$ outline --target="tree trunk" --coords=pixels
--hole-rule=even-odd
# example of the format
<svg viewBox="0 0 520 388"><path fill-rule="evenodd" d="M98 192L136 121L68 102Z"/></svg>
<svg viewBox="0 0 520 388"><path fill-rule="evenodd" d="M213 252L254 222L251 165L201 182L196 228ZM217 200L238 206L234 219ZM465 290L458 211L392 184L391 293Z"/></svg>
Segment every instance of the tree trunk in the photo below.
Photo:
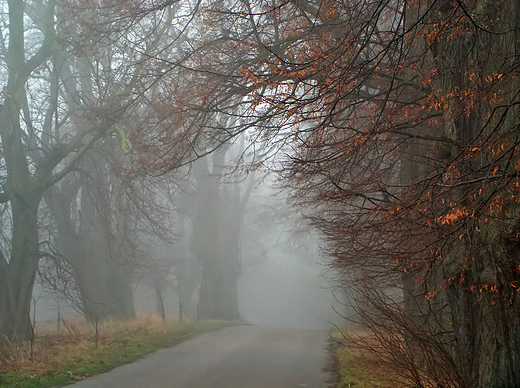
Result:
<svg viewBox="0 0 520 388"><path fill-rule="evenodd" d="M0 129L2 157L5 162L3 168L6 172L2 196L2 203L9 203L11 212L11 237L10 246L4 246L0 256L0 334L14 339L26 339L31 337L32 329L30 318L30 308L33 288L38 266L39 254L38 209L43 193L43 188L52 171L41 172L37 169L49 161L52 166L53 159L49 154L47 159L42 158L39 163L31 163L32 168L36 165L36 171L29 167L30 152L25 142L26 132L21 125L21 113L28 79L33 71L49 56L53 39L54 3L49 1L47 16L48 30L42 32L45 38L30 62L26 60L24 14L25 2L17 0L9 0L8 5L8 49L2 52L8 74L8 81L4 87L3 102L0 106Z"/></svg>
<svg viewBox="0 0 520 388"><path fill-rule="evenodd" d="M111 318L122 319L131 319L135 317L135 310L133 302L133 293L131 279L131 274L125 273L124 269L117 263L112 258L106 251L97 250L86 250L85 260L79 261L74 261L74 270L82 301L82 308L88 322L93 322L106 320ZM87 240L83 242L97 244L92 240ZM97 248L101 248L99 243Z"/></svg>
<svg viewBox="0 0 520 388"><path fill-rule="evenodd" d="M215 261L203 264L203 274L199 300L200 308L200 319L207 319L237 320L241 317L238 310L237 287L238 273L233 269L231 265Z"/></svg>
<svg viewBox="0 0 520 388"><path fill-rule="evenodd" d="M53 217L57 225L60 238L60 247L74 269L75 279L81 299L81 308L88 322L94 322L111 318L128 319L135 317L135 310L133 300L132 273L130 264L126 263L120 248L113 242L110 205L107 201L103 187L108 186L102 173L106 171L103 160L97 160L94 151L82 165L88 176L95 178L93 182L78 181L74 182L66 181L60 191L55 190L47 197L47 202L51 208ZM76 201L80 186L81 209L77 215L72 214L72 203ZM74 222L74 217L79 220Z"/></svg>
<svg viewBox="0 0 520 388"><path fill-rule="evenodd" d="M38 249L38 227L37 218L38 200L29 194L17 198L11 201L13 217L12 244L11 257L9 263L3 263L0 273L0 334L13 339L25 339L30 338L32 331L32 326L30 318L30 311L33 287L37 271L39 254Z"/></svg>
<svg viewBox="0 0 520 388"><path fill-rule="evenodd" d="M195 198L196 203L190 216L193 230L190 242L190 247L202 266L203 271L201 288L199 296L200 318L207 319L216 319L235 320L241 318L238 309L237 282L241 270L239 245L242 221L245 211L245 207L250 191L248 191L241 197L237 186L231 193L224 190L221 180L224 169L225 151L214 156L211 172L208 167L205 159L196 162L194 168L198 191Z"/></svg>
<svg viewBox="0 0 520 388"><path fill-rule="evenodd" d="M86 319L91 322L113 318L122 319L131 319L135 317L135 310L133 302L132 275L130 265L123 262L125 258L116 256L118 249L110 246L110 240L109 231L103 226L97 208L92 204L83 208L83 215L89 219L82 219L82 226L77 237L77 243L73 246L66 244L67 248L65 252L74 268L77 283L80 293ZM84 189L83 195L90 197L91 193Z"/></svg>

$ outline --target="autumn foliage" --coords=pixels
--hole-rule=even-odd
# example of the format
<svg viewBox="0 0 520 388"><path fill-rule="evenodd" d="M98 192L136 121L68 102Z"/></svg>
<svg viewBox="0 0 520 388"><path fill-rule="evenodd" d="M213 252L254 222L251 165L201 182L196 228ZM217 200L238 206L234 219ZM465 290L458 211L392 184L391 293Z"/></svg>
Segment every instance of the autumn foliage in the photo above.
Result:
<svg viewBox="0 0 520 388"><path fill-rule="evenodd" d="M520 273L519 172L520 168L519 89L520 6L513 0L436 0L242 1L231 3L220 0L186 5L189 17L182 35L166 37L175 43L176 50L155 52L152 57L158 79L144 94L148 111L132 111L132 129L125 138L135 151L127 173L130 178L142 173L161 173L201 155L244 132L265 145L264 155L276 154L274 165L280 168L286 186L293 190L295 203L306 208L312 223L322 231L325 249L366 330L379 341L364 344L413 387L513 387L520 378Z"/></svg>
<svg viewBox="0 0 520 388"><path fill-rule="evenodd" d="M519 76L520 6L514 1L367 1L340 1L308 2L242 2L244 9L219 9L219 14L250 25L251 34L242 41L255 54L244 60L240 68L248 115L268 140L284 138L283 147L287 156L282 171L297 203L311 208L310 219L323 232L326 250L345 285L350 288L363 324L387 347L376 350L383 361L388 362L415 387L513 387L520 378L520 293L520 224L518 218L520 186Z"/></svg>

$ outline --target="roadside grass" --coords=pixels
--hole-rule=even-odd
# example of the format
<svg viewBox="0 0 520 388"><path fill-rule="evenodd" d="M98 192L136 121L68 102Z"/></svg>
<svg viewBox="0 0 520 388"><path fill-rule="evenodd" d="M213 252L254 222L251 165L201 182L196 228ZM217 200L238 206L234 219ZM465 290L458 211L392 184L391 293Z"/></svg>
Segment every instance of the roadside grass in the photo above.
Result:
<svg viewBox="0 0 520 388"><path fill-rule="evenodd" d="M366 351L349 343L349 333L337 333L333 334L333 338L337 341L336 350L336 360L339 378L337 388L390 388L397 387L396 380L392 378L392 374L380 363ZM358 331L355 336L359 335Z"/></svg>
<svg viewBox="0 0 520 388"><path fill-rule="evenodd" d="M385 388L396 387L391 382L382 367L375 362L368 363L366 358L360 354L360 350L355 350L351 349L346 346L340 346L337 350L337 359L339 364L340 380L338 388L348 388L352 387L359 388Z"/></svg>
<svg viewBox="0 0 520 388"><path fill-rule="evenodd" d="M58 334L54 333L43 335L34 340L31 353L31 344L27 342L12 343L7 341L0 343L0 387L33 388L41 388L59 386L105 372L117 366L134 361L161 348L168 347L201 333L212 331L231 326L233 323L223 321L163 322L157 317L150 315L143 315L130 322L108 322L100 325L97 348L94 328L82 323L68 323L66 333Z"/></svg>

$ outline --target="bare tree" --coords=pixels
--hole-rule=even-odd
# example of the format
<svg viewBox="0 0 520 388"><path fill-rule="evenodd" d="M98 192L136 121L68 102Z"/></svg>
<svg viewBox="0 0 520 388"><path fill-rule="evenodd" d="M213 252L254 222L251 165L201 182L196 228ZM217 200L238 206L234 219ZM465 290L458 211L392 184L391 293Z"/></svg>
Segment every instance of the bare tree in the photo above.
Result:
<svg viewBox="0 0 520 388"><path fill-rule="evenodd" d="M0 201L5 204L5 215L2 219L2 245L0 263L0 332L10 337L27 338L31 332L29 315L31 295L40 257L39 246L38 211L44 192L77 168L79 160L99 141L120 137L119 147L125 150L131 140L136 151L141 150L134 169L129 168L129 161L122 163L128 178L133 178L144 169L153 170L158 166L174 167L193 151L201 133L197 127L189 124L165 125L180 111L173 106L149 115L139 113L151 105L152 87L157 79L165 79L159 90L166 95L169 82L164 76L165 68L157 64L154 58L157 52L166 52L175 40L182 36L196 6L184 4L178 17L175 11L180 5L170 1L142 4L131 1L111 2L86 2L26 1L12 0L1 6L2 33L0 44L4 84L0 132L2 152L2 190ZM170 50L179 65L189 57L184 51ZM177 22L173 28L166 31L161 26L172 26L174 15ZM147 154L142 144L148 145Z"/></svg>
<svg viewBox="0 0 520 388"><path fill-rule="evenodd" d="M229 37L245 36L244 45L251 50L239 69L244 80L241 89L251 106L242 117L260 127L260 134L286 144L288 157L284 172L298 203L314 208L313 222L325 233L328 253L334 258L332 263L357 289L366 321L371 322L372 334L394 341L386 350L401 349L407 361L405 377L415 386L480 386L513 387L519 379L518 326L518 241L518 69L518 3L510 1L421 1L374 1L239 3L237 8L220 1L214 5L214 13L230 26L249 24L247 37L243 29L230 27Z"/></svg>
<svg viewBox="0 0 520 388"><path fill-rule="evenodd" d="M237 183L225 182L229 176L227 172L226 155L229 151L225 149L209 157L202 158L193 163L192 173L195 184L192 191L186 193L187 197L183 199L183 210L191 220L192 232L190 239L190 247L202 267L202 278L199 294L200 318L208 318L234 320L239 319L237 292L237 281L241 272L241 253L240 244L242 229L242 225L248 201L255 184L254 176L250 175L244 182L246 187Z"/></svg>
<svg viewBox="0 0 520 388"><path fill-rule="evenodd" d="M52 129L52 120L57 104L55 87L50 85L49 101L34 100L27 88L38 80L40 71L48 74L47 68L56 44L56 1L40 2L9 1L2 11L2 29L9 32L1 40L2 57L6 67L3 103L0 112L2 124L0 130L2 149L3 188L1 199L8 207L9 220L3 219L4 240L0 262L0 332L10 337L28 338L31 331L29 313L31 296L39 259L38 218L38 209L44 190L63 178L73 167L75 163L104 132L95 132L91 126L73 135L58 139ZM35 120L40 113L42 120Z"/></svg>

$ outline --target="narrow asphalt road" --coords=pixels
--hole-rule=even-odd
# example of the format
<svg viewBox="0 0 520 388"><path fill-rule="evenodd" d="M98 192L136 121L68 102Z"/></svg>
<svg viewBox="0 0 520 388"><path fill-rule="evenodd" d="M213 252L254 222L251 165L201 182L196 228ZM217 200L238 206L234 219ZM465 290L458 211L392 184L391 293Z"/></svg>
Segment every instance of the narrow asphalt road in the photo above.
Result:
<svg viewBox="0 0 520 388"><path fill-rule="evenodd" d="M327 341L328 337L326 332L318 330L285 328L270 328L251 326L238 326L211 333L207 333L167 349L159 351L139 361L119 367L109 372L72 385L78 388L265 388L294 388L304 387L311 388L330 387L331 375L323 370L328 367Z"/></svg>

